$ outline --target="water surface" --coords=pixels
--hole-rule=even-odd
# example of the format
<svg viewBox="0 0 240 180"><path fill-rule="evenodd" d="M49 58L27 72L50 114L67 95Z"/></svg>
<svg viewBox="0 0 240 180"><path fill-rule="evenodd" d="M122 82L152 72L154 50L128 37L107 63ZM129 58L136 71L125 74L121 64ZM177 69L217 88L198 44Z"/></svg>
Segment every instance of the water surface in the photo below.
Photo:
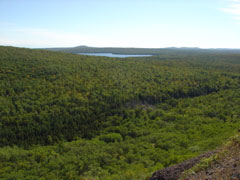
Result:
<svg viewBox="0 0 240 180"><path fill-rule="evenodd" d="M149 57L153 55L134 55L120 54L106 53L77 53L83 55L95 56L99 56L112 57L122 58L133 57Z"/></svg>

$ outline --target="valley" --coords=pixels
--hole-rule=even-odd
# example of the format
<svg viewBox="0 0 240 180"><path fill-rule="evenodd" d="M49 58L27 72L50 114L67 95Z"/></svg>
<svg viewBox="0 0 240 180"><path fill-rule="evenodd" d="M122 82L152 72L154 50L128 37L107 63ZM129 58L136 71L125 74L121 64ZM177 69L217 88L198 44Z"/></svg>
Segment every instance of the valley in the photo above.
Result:
<svg viewBox="0 0 240 180"><path fill-rule="evenodd" d="M151 57L137 57L123 58L91 56L52 51L0 46L0 175L0 179L75 179L132 180L147 179L156 171L187 160L214 149L236 134L240 125L240 54L236 51L210 51L206 53L201 53L190 50L178 54L175 50L169 50L164 53L155 55ZM131 54L142 54L137 51Z"/></svg>

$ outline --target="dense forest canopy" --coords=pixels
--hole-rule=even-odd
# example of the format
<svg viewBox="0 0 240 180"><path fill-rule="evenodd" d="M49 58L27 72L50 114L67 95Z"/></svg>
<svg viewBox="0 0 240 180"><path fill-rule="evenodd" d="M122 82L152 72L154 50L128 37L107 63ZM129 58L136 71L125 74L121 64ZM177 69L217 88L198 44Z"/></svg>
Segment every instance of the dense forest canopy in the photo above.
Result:
<svg viewBox="0 0 240 180"><path fill-rule="evenodd" d="M214 148L236 132L240 124L240 54L236 51L229 53L222 52L210 53L195 53L194 51L181 53L167 53L150 57L117 59L119 58L94 57L42 50L37 50L9 47L0 47L0 178L11 179L110 179L144 179L154 171L182 161L198 154Z"/></svg>

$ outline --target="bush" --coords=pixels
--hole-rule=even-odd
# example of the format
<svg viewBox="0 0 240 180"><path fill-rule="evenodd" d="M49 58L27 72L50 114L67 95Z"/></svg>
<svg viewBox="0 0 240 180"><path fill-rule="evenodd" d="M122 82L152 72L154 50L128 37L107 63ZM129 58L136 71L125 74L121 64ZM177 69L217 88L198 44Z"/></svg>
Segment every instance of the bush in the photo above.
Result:
<svg viewBox="0 0 240 180"><path fill-rule="evenodd" d="M121 142L123 140L122 136L118 133L108 133L110 134L101 135L99 138L100 140L106 142L106 143L115 142Z"/></svg>

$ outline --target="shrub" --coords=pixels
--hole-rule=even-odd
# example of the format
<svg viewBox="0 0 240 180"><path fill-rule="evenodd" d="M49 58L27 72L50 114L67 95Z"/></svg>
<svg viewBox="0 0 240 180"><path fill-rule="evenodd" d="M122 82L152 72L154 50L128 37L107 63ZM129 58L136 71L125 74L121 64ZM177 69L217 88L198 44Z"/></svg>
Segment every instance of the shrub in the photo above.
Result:
<svg viewBox="0 0 240 180"><path fill-rule="evenodd" d="M118 133L108 133L110 134L105 134L100 136L99 139L107 143L114 142L121 142L123 140L122 136Z"/></svg>

